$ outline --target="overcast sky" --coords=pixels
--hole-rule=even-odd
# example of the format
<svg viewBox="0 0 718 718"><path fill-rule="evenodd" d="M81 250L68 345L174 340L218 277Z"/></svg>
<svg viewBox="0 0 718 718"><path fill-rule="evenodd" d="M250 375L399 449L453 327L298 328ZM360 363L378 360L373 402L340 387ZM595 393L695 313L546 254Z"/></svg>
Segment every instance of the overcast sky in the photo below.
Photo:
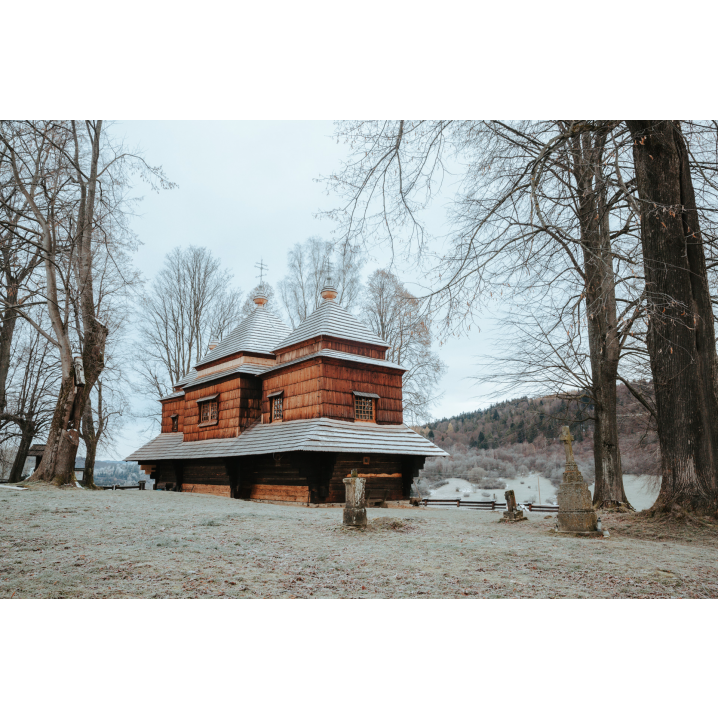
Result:
<svg viewBox="0 0 718 718"><path fill-rule="evenodd" d="M142 244L134 259L148 281L160 267L166 254L176 246L200 245L208 247L234 274L236 283L245 293L257 284L255 264L262 258L269 268L268 281L274 285L286 274L286 255L292 245L315 234L329 240L333 227L331 221L315 218L316 212L336 206L336 200L317 179L338 169L347 149L332 138L333 122L285 121L245 121L237 122L125 122L114 125L113 132L124 137L131 147L140 146L149 164L162 165L169 179L178 184L177 189L155 193L138 185L135 191L144 197L132 226ZM488 351L486 331L469 338L453 339L437 350L449 369L439 389L444 393L434 412L438 418L488 405L485 393L470 380L474 355ZM112 458L122 458L148 439L130 422ZM387 263L388 257L376 253L365 269L365 276ZM436 205L430 218L435 228L442 227L444 208Z"/></svg>

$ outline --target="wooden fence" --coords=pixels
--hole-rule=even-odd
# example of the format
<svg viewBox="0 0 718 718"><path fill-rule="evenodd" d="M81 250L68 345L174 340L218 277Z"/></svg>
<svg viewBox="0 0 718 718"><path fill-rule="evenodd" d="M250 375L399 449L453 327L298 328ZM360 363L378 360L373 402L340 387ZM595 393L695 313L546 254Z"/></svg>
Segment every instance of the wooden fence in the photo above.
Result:
<svg viewBox="0 0 718 718"><path fill-rule="evenodd" d="M488 501L471 501L460 499L448 499L421 499L420 504L426 507L431 506L450 508L453 507L477 510L506 510L507 506L506 502ZM535 512L558 512L558 506L550 504L546 505L540 504L531 503L523 505L530 511Z"/></svg>
<svg viewBox="0 0 718 718"><path fill-rule="evenodd" d="M97 487L106 490L128 490L132 489L145 490L146 485L146 481L141 481L136 485L123 485L101 486Z"/></svg>

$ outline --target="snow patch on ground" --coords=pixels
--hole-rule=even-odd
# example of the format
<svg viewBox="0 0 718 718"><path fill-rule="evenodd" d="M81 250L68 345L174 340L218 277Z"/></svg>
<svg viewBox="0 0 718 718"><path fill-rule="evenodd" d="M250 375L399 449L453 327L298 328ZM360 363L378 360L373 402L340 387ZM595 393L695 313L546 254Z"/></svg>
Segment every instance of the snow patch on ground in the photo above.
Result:
<svg viewBox="0 0 718 718"><path fill-rule="evenodd" d="M556 503L557 490L547 478L535 472L512 479L506 478L498 479L506 484L506 489L480 489L465 479L451 478L447 479L447 484L431 491L427 498L440 499L463 499L475 501L490 500L505 501L504 492L510 489L514 490L517 502L523 504L531 502L545 504ZM624 474L624 485L629 502L638 511L650 508L654 503L658 493L657 489L651 487L648 477ZM592 494L595 486L591 485L590 489Z"/></svg>

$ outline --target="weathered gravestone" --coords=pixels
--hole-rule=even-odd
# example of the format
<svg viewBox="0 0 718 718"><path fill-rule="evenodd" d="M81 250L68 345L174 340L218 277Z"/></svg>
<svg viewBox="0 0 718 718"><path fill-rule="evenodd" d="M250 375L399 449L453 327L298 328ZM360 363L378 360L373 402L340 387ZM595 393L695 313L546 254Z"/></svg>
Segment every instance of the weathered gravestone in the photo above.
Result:
<svg viewBox="0 0 718 718"><path fill-rule="evenodd" d="M503 517L499 522L506 522L528 520L523 514L523 511L518 509L516 500L514 490L509 490L505 492L505 497L507 506L507 510L504 512Z"/></svg>
<svg viewBox="0 0 718 718"><path fill-rule="evenodd" d="M343 524L347 526L358 527L363 527L367 525L365 491L366 479L358 476L358 470L352 470L351 476L343 479L345 486L346 498L346 502L343 514Z"/></svg>
<svg viewBox="0 0 718 718"><path fill-rule="evenodd" d="M564 442L566 453L566 468L563 475L563 481L557 493L558 507L558 532L577 533L591 535L603 535L597 529L597 515L592 506L592 498L589 490L575 461L572 448L572 437L568 426L563 426L559 439Z"/></svg>

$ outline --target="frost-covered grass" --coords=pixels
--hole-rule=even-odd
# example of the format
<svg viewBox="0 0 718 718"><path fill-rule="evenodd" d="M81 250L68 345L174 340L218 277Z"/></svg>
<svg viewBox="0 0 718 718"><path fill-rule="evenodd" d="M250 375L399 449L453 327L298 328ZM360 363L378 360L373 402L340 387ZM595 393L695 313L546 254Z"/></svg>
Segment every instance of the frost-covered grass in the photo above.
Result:
<svg viewBox="0 0 718 718"><path fill-rule="evenodd" d="M604 525L613 531L610 540L591 540L552 536L548 531L555 517L530 514L529 521L514 525L498 524L500 513L425 509L371 509L368 516L398 519L379 523L366 532L341 528L341 509L316 509L253 503L203 495L129 491L116 492L34 487L25 492L0 492L0 597L30 598L153 597L367 597L547 597L718 596L718 569L713 558L718 541L714 527L698 535L647 534L628 516L604 516Z"/></svg>

